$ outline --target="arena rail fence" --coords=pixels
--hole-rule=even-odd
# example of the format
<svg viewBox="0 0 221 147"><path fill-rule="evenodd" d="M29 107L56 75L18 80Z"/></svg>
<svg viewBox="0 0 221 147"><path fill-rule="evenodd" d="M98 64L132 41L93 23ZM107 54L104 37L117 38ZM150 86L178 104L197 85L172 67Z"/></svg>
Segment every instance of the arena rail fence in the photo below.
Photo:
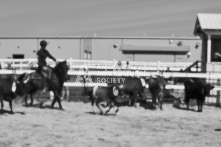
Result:
<svg viewBox="0 0 221 147"><path fill-rule="evenodd" d="M70 58L66 60L70 68L70 72L77 69L81 69L85 68L99 70L101 69L106 70L113 70L117 69L126 70L152 70L159 71L168 70L168 68L172 71L178 71L183 70L190 66L193 63L183 62L159 62L161 61L155 62L145 62L131 61L103 60L78 60ZM1 68L4 69L18 69L23 70L35 68L37 67L37 59L29 58L31 59L0 59ZM56 64L51 60L47 60L48 64L53 67ZM192 71L199 71L200 67L198 68L194 67L193 66ZM65 59L57 59L61 61Z"/></svg>
<svg viewBox="0 0 221 147"><path fill-rule="evenodd" d="M126 66L126 62L122 61L123 66L119 67L117 61L95 60L76 60L69 58L71 59L67 59L70 69L67 73L71 76L85 76L83 75L92 76L107 76L112 77L110 76L121 77L145 77L159 75L159 74L167 78L170 77L174 77L180 78L178 77L195 78L205 78L209 82L212 80L215 87L211 92L211 96L205 101L208 103L220 103L221 79L221 73L200 73L176 72L182 69L184 70L193 63L184 63L150 62L137 62L131 61L129 66ZM32 68L37 66L37 59L0 59L1 66L0 75L20 74L33 72ZM67 92L70 87L83 87L84 85L83 83L73 82L67 82L63 85L67 88ZM183 90L185 86L181 85L177 85L169 84L165 88L170 89ZM86 83L86 86L92 87L95 86L106 86L106 83ZM55 64L50 60L48 60L49 64L53 67ZM158 72L160 71L164 71L168 69L168 66L172 72ZM195 69L196 72L200 69ZM58 59L61 61L64 59ZM86 68L88 70L82 70ZM148 87L148 85L145 86Z"/></svg>

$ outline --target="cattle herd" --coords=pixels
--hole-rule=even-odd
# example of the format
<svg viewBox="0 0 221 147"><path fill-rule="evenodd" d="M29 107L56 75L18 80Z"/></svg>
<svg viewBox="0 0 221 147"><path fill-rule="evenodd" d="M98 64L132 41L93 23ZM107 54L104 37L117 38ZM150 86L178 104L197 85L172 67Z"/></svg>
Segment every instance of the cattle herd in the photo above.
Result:
<svg viewBox="0 0 221 147"><path fill-rule="evenodd" d="M98 108L100 112L99 114L107 114L113 107L117 107L115 114L119 111L119 106L121 106L119 99L129 98L128 105L131 106L136 106L139 100L145 100L146 98L144 92L148 84L148 89L151 95L152 99L151 107L154 108L160 107L158 108L163 111L163 104L166 87L168 79L167 79L160 75L156 76L144 77L129 77L125 78L124 82L117 84L118 83L110 84L110 83L105 87L100 86L90 87L84 86L83 88L82 95L87 96L89 99L93 108L94 104ZM8 101L9 103L11 113L13 113L12 105L12 101L19 95L25 97L25 105L29 106L33 104L32 94L39 90L43 90L43 84L42 80L43 80L40 76L34 77L33 73L28 75L27 74L23 74L16 78L15 76L6 78L4 79L0 79L0 94L1 110L4 108L3 101ZM189 103L190 99L197 99L198 112L202 112L203 108L203 104L205 100L205 97L209 95L210 91L215 87L210 84L206 83L205 80L197 80L188 78L184 78L182 81L185 88L185 97L186 109L189 110ZM60 100L61 95L63 86L66 79L68 69L64 65L63 71L60 65L57 71L55 68L53 77L51 80L51 84L49 90L54 92L54 99L51 106L53 108L55 102L57 101L60 109L63 109ZM27 105L27 98L29 94L32 102ZM104 110L107 106L108 108L106 111Z"/></svg>

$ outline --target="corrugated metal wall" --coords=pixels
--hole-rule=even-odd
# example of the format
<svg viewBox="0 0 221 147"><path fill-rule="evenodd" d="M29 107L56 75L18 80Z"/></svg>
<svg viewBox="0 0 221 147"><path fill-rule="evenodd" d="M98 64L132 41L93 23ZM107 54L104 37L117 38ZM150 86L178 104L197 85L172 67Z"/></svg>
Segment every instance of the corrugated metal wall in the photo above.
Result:
<svg viewBox="0 0 221 147"><path fill-rule="evenodd" d="M0 52L1 50L0 58L12 58L14 54L24 54L24 58L36 58L36 51L40 48L39 43L43 39L49 42L47 49L57 58L68 59L66 58L81 59L88 59L88 57L84 55L86 51L91 53L91 59L96 60L114 60L114 59L118 60L133 61L131 60L137 61L158 62L156 61L169 62L193 62L197 60L201 60L201 48L202 50L201 44L201 40L197 39L192 39L178 38L180 39L173 38L171 42L171 38L114 38L96 37L82 38L84 37L78 38L55 38L51 37L47 38L30 38L0 38ZM121 46L126 45L144 46L153 45L176 45L180 40L184 46L185 45L190 46L191 55L190 56L170 53L171 54L159 54L147 53L142 54L132 53L123 53L120 49ZM201 45L197 48L194 48L198 42Z"/></svg>
<svg viewBox="0 0 221 147"><path fill-rule="evenodd" d="M35 39L0 39L0 58L12 58L13 56L13 54L24 54L24 58L35 58L36 56L36 52L35 54L37 47L37 40Z"/></svg>

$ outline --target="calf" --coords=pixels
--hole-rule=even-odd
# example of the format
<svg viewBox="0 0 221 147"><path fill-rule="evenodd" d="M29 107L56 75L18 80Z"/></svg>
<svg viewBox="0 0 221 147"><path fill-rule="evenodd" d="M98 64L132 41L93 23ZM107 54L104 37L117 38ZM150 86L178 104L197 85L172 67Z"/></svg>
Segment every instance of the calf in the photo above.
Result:
<svg viewBox="0 0 221 147"><path fill-rule="evenodd" d="M16 94L14 92L15 89L14 89L15 84L13 84L14 82L13 78L8 78L4 79L0 79L0 98L1 106L1 110L3 110L4 105L3 100L9 102L9 105L11 113L13 113L12 104L13 99L17 98L16 97Z"/></svg>
<svg viewBox="0 0 221 147"><path fill-rule="evenodd" d="M143 78L131 77L130 77L125 79L123 84L118 85L120 91L118 92L120 92L120 96L122 96L129 95L130 99L129 104L130 106L133 105L135 106L137 101L139 97L142 98L143 98L145 88L146 84L145 80Z"/></svg>
<svg viewBox="0 0 221 147"><path fill-rule="evenodd" d="M185 90L185 102L187 106L187 110L189 110L189 100L191 99L195 99L197 100L198 110L200 112L202 112L203 106L205 99L206 96L209 96L210 92L214 87L214 86L205 83L200 81L194 81L189 79L184 82Z"/></svg>
<svg viewBox="0 0 221 147"><path fill-rule="evenodd" d="M152 76L146 79L146 80L149 86L149 90L151 94L152 98L152 105L155 107L157 104L156 100L157 101L158 99L158 105L161 110L163 109L162 104L163 106L163 99L165 91L166 82L162 76L158 76L155 78L153 78Z"/></svg>
<svg viewBox="0 0 221 147"><path fill-rule="evenodd" d="M116 106L117 108L115 112L115 115L119 110L117 100L116 100L118 96L119 92L119 91L116 86L110 86L110 85L107 87L101 87L95 86L93 89L93 91L90 91L88 92L92 94L89 94L92 105L93 108L94 102L99 110L100 110L100 114L103 114L103 112L101 108L100 109L100 104L101 102L105 102L107 103L105 107L109 106L109 109L104 113L106 114L110 111L112 107Z"/></svg>

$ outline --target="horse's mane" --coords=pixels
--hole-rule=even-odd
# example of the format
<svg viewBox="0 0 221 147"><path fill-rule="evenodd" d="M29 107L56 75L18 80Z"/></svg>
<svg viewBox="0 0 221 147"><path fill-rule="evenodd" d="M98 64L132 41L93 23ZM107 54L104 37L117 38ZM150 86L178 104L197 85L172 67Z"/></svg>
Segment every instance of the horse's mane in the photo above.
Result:
<svg viewBox="0 0 221 147"><path fill-rule="evenodd" d="M67 73L65 73L66 71L64 69L65 66L67 66L67 62L65 61L61 61L63 62L60 62L52 69L53 73L57 75L58 77L59 78L65 77L63 76Z"/></svg>
<svg viewBox="0 0 221 147"><path fill-rule="evenodd" d="M18 76L17 80L19 81L23 81L24 77L25 77L26 73L21 74L20 76Z"/></svg>
<svg viewBox="0 0 221 147"><path fill-rule="evenodd" d="M62 61L64 62L58 62L58 63L53 69L53 70L55 73L59 72L61 68L66 61Z"/></svg>

